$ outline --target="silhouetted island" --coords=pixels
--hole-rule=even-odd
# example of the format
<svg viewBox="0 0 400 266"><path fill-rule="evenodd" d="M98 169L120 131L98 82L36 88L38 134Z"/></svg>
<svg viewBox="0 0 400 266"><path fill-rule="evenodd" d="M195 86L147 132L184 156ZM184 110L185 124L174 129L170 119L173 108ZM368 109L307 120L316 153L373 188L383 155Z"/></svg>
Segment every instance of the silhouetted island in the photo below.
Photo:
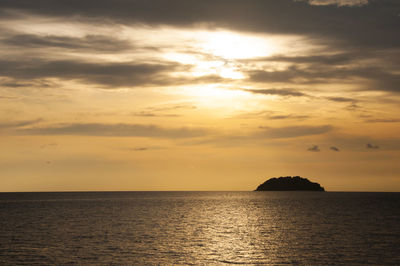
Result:
<svg viewBox="0 0 400 266"><path fill-rule="evenodd" d="M286 177L272 178L266 181L262 184L257 187L256 191L325 191L323 187L322 188L320 184L312 182L305 178L298 176L292 177L288 176Z"/></svg>

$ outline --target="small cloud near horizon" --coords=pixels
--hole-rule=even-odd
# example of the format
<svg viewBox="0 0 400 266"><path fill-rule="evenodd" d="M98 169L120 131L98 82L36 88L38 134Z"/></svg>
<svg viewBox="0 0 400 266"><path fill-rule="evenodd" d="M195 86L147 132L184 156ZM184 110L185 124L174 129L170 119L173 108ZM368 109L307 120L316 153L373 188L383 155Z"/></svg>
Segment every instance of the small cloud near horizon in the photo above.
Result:
<svg viewBox="0 0 400 266"><path fill-rule="evenodd" d="M308 151L313 152L320 152L320 150L318 146L319 145L315 145L307 149Z"/></svg>
<svg viewBox="0 0 400 266"><path fill-rule="evenodd" d="M148 147L136 147L129 150L136 151L145 151L149 149Z"/></svg>
<svg viewBox="0 0 400 266"><path fill-rule="evenodd" d="M367 145L366 143L366 148L369 149L379 149L379 146L371 144L372 143L368 143Z"/></svg>
<svg viewBox="0 0 400 266"><path fill-rule="evenodd" d="M338 152L340 151L340 149L334 146L333 146L329 148L331 149L330 150Z"/></svg>

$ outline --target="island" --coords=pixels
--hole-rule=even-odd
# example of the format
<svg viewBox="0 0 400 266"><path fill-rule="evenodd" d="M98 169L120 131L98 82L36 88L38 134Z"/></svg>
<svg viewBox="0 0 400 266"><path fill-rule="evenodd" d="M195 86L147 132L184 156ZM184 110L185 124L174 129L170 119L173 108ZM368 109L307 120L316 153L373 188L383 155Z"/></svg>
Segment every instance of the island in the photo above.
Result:
<svg viewBox="0 0 400 266"><path fill-rule="evenodd" d="M288 177L271 178L263 183L264 184L259 185L255 191L326 191L320 184L310 181L306 178L303 178L299 176L290 177L292 176L286 176Z"/></svg>

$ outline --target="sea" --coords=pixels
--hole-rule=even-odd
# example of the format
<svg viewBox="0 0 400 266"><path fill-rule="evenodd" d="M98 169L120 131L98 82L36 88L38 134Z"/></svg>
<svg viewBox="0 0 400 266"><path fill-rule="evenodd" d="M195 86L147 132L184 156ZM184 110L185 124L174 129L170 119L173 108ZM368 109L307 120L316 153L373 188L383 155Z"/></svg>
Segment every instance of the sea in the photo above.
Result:
<svg viewBox="0 0 400 266"><path fill-rule="evenodd" d="M304 192L280 192L253 191L249 192L58 192L36 193L0 193L0 265L215 265L235 264L252 265L400 265L400 193Z"/></svg>

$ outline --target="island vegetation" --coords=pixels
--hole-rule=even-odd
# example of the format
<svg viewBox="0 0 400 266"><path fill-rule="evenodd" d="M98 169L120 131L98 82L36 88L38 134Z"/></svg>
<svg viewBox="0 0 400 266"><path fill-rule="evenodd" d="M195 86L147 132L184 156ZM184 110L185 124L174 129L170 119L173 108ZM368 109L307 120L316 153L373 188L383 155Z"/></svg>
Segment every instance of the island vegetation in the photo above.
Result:
<svg viewBox="0 0 400 266"><path fill-rule="evenodd" d="M257 187L256 191L326 191L320 184L310 181L306 178L303 178L299 176L290 177L292 176L286 176L288 177L271 178L262 184Z"/></svg>

